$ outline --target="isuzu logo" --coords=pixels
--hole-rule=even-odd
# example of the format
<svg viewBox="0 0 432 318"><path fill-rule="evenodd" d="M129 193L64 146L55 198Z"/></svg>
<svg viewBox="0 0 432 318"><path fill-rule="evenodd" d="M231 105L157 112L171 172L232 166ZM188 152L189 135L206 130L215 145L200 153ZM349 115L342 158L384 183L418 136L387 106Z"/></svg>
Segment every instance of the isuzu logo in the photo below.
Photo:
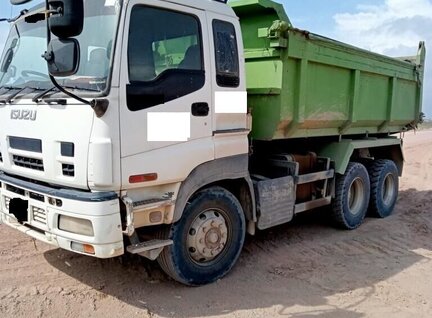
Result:
<svg viewBox="0 0 432 318"><path fill-rule="evenodd" d="M37 116L37 112L36 110L30 111L32 110L11 110L11 119L14 120L28 120L35 121Z"/></svg>

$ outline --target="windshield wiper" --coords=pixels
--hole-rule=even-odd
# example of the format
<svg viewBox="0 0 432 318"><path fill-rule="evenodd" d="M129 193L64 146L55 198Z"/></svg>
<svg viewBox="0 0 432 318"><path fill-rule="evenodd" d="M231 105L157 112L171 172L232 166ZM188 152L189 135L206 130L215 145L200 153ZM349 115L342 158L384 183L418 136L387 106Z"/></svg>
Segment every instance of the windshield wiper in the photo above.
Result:
<svg viewBox="0 0 432 318"><path fill-rule="evenodd" d="M20 87L6 86L2 86L1 89L6 89L6 91L2 92L0 95L3 95L12 91L16 90L20 91L23 89ZM0 99L0 103L5 104L7 104L10 96L8 96L8 97Z"/></svg>
<svg viewBox="0 0 432 318"><path fill-rule="evenodd" d="M53 94L60 93L60 91L57 87L53 86L53 87L47 89L36 95L32 100L32 101L36 103L45 102L49 104L54 103L60 104L61 105L65 105L66 103L66 99L45 98L43 97L52 92ZM98 90L91 89L89 88L83 88L76 86L65 86L63 85L61 86L70 89L83 90L87 91L98 92Z"/></svg>
<svg viewBox="0 0 432 318"><path fill-rule="evenodd" d="M7 104L11 103L18 95L25 91L30 89L33 92L39 89L35 88L34 88L27 86L26 86L22 88L16 87L18 88L11 88L17 90L16 92L9 95L5 98L4 99L0 99L0 103Z"/></svg>
<svg viewBox="0 0 432 318"><path fill-rule="evenodd" d="M40 93L33 97L32 102L39 103L43 98L45 96L49 93L52 92L58 92L58 89L54 86L48 89L44 90Z"/></svg>
<svg viewBox="0 0 432 318"><path fill-rule="evenodd" d="M44 102L48 104L54 104L65 105L67 104L67 100L62 98L44 98L45 96L51 92L53 92L53 94L60 92L58 88L54 86L52 87L44 90L33 98L32 101L38 104L41 102ZM38 89L41 90L43 89Z"/></svg>
<svg viewBox="0 0 432 318"><path fill-rule="evenodd" d="M4 89L8 90L1 94L7 93L11 91L17 91L0 100L0 103L5 104L11 103L18 95L22 93L26 90L33 90L29 94L37 91L42 91L32 98L32 102L39 103L43 101L48 104L55 104L66 105L67 102L66 99L44 98L44 97L51 92L56 93L60 92L56 87L52 87L48 89L41 88L37 88L28 86L22 88L20 87L12 87L4 86L0 88L0 89Z"/></svg>
<svg viewBox="0 0 432 318"><path fill-rule="evenodd" d="M12 91L10 90L20 89L19 87L5 86L1 86L0 89L4 89L5 91L0 93L0 95L2 95L6 93Z"/></svg>

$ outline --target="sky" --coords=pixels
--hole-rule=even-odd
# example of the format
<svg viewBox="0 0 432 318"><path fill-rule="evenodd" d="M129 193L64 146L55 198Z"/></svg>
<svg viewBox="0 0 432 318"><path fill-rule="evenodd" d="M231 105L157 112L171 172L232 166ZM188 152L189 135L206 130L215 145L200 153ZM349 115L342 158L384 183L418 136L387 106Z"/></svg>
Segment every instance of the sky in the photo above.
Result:
<svg viewBox="0 0 432 318"><path fill-rule="evenodd" d="M303 29L329 37L375 52L393 56L405 56L416 55L418 44L420 40L426 41L428 52L428 56L426 64L426 76L424 84L424 92L423 109L428 118L432 118L432 0L301 0L279 0L283 5L294 26ZM0 0L0 17L9 17L14 15L29 4L12 8L8 0ZM3 22L0 25L0 47L3 47L8 27L7 23ZM34 4L41 1L35 0Z"/></svg>

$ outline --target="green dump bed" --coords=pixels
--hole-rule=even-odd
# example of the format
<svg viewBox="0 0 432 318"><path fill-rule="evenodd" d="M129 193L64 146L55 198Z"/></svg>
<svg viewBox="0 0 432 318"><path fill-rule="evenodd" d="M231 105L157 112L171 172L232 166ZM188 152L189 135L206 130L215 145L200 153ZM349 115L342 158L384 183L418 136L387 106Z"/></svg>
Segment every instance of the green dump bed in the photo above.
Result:
<svg viewBox="0 0 432 318"><path fill-rule="evenodd" d="M425 55L424 43L420 44L418 56L410 58L392 58L370 52L301 30L295 29L291 24L282 6L269 0L242 0L230 3L240 19L242 29L245 53L248 95L248 106L252 109L253 121L252 138L262 140L340 135L395 133L416 125L420 117L422 97L422 85Z"/></svg>

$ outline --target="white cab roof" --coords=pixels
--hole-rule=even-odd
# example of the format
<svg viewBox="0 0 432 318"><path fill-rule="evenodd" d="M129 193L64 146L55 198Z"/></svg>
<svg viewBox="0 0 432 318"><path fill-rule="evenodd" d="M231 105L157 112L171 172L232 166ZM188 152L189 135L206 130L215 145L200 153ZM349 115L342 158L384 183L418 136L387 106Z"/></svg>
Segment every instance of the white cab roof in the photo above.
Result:
<svg viewBox="0 0 432 318"><path fill-rule="evenodd" d="M235 13L234 12L231 7L227 4L213 0L161 0L161 1L173 3L185 6L187 6L207 11L212 11L212 12L232 17L236 17Z"/></svg>

